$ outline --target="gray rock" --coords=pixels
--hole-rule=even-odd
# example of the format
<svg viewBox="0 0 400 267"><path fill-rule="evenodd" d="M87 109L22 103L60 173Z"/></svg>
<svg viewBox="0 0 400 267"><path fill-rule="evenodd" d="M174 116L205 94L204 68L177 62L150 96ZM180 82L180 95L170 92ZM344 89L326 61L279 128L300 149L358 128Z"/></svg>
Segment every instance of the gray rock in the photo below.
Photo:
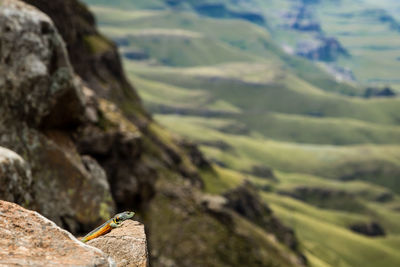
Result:
<svg viewBox="0 0 400 267"><path fill-rule="evenodd" d="M329 62L337 60L341 56L346 56L346 57L350 56L348 52L341 44L338 40L332 37L327 37L321 36L316 39L306 40L298 42L296 50L296 54L307 58L311 60L317 60Z"/></svg>
<svg viewBox="0 0 400 267"><path fill-rule="evenodd" d="M47 16L34 8L20 2L11 0L3 0L0 12L0 94L0 117L4 120L22 120L36 127L45 124L46 127L57 126L67 126L78 123L82 118L82 113L84 105L83 93L76 79L69 63L64 44L53 24Z"/></svg>
<svg viewBox="0 0 400 267"><path fill-rule="evenodd" d="M0 147L0 184L2 185L0 188L0 197L5 200L13 202L25 203L23 204L28 205L32 202L32 189L31 191L32 181L31 171L25 160L24 160L17 154L12 151L2 147Z"/></svg>
<svg viewBox="0 0 400 267"><path fill-rule="evenodd" d="M33 7L16 0L5 0L1 2L0 15L0 145L18 153L30 166L32 182L25 186L26 179L15 180L14 188L21 188L20 192L13 191L7 193L1 192L0 198L10 199L40 212L57 223L72 231L77 231L80 226L85 230L110 217L114 206L107 182L99 166L89 159L84 159L79 155L71 137L73 130L85 120L85 100L81 84L70 66L64 43L49 17ZM29 194L33 196L32 202L28 203L20 195ZM7 175L7 181L13 178Z"/></svg>

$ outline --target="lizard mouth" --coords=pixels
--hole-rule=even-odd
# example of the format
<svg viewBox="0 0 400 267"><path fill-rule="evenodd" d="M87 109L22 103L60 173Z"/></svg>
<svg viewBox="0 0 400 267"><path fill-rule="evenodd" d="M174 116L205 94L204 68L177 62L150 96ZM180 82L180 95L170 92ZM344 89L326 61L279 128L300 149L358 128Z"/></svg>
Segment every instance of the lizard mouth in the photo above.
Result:
<svg viewBox="0 0 400 267"><path fill-rule="evenodd" d="M128 218L132 218L135 214L135 212L133 212L129 211L128 213L127 211L127 216Z"/></svg>

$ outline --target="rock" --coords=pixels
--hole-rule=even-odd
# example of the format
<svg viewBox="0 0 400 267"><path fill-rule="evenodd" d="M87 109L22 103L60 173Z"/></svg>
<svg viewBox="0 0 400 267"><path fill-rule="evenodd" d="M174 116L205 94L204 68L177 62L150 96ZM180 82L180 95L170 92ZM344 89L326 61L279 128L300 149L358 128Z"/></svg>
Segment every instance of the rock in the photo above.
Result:
<svg viewBox="0 0 400 267"><path fill-rule="evenodd" d="M148 259L146 235L145 236L144 226L139 222L131 220L123 222L122 226L114 229L107 234L91 240L86 244L98 248L114 259L118 267L127 266L131 266L144 267L148 266Z"/></svg>
<svg viewBox="0 0 400 267"><path fill-rule="evenodd" d="M93 90L85 86L83 88L83 93L85 97L86 102L85 109L85 114L87 121L88 122L92 124L97 124L99 123L98 104L97 98Z"/></svg>
<svg viewBox="0 0 400 267"><path fill-rule="evenodd" d="M341 189L329 188L324 187L312 186L299 185L292 188L278 191L279 194L291 197L305 202L320 208L336 210L348 211L353 212L360 212L365 211L366 207L357 197L357 195Z"/></svg>
<svg viewBox="0 0 400 267"><path fill-rule="evenodd" d="M213 147L225 152L233 152L234 150L232 146L226 142L221 140L213 140L209 141L200 141L196 144L201 145Z"/></svg>
<svg viewBox="0 0 400 267"><path fill-rule="evenodd" d="M262 224L262 222L266 216L270 216L272 213L271 209L260 199L256 190L250 182L246 182L242 185L224 194L224 196L228 201L226 206L236 211L241 215L258 224Z"/></svg>
<svg viewBox="0 0 400 267"><path fill-rule="evenodd" d="M270 167L261 165L256 165L252 166L251 171L249 171L249 173L262 178L265 178L272 181L277 182L278 180L275 175L273 170Z"/></svg>
<svg viewBox="0 0 400 267"><path fill-rule="evenodd" d="M123 36L125 37L117 37L113 38L113 42L119 47L129 47L130 45L130 41L127 37Z"/></svg>
<svg viewBox="0 0 400 267"><path fill-rule="evenodd" d="M278 219L274 216L271 210L265 202L261 200L257 190L254 185L247 181L238 187L227 192L222 196L205 194L197 195L196 201L210 214L214 217L233 233L235 233L238 229L238 215L244 218L263 229L268 233L272 235L281 243L280 246L283 244L292 250L296 260L300 266L307 265L307 258L300 252L299 243L295 235L293 230L286 226Z"/></svg>
<svg viewBox="0 0 400 267"><path fill-rule="evenodd" d="M382 226L379 224L375 222L372 222L368 223L360 223L352 225L349 228L353 231L364 235L373 237L380 236L384 236L385 234L385 232Z"/></svg>
<svg viewBox="0 0 400 267"><path fill-rule="evenodd" d="M32 186L32 180L31 171L27 163L17 154L12 151L2 147L0 147L0 184L2 185L0 188L0 195L1 199L8 201L22 203L26 205L30 204L33 198L32 195L33 193L31 188Z"/></svg>
<svg viewBox="0 0 400 267"><path fill-rule="evenodd" d="M356 77L351 69L346 67L342 67L335 64L326 64L322 65L325 70L334 77L337 82L345 82L343 81L350 82L356 82Z"/></svg>
<svg viewBox="0 0 400 267"><path fill-rule="evenodd" d="M123 54L124 57L130 60L135 60L139 61L142 60L146 60L150 58L150 56L145 52L139 49L129 49L124 51Z"/></svg>
<svg viewBox="0 0 400 267"><path fill-rule="evenodd" d="M390 11L388 10L378 8L376 9L371 9L365 10L362 14L369 17L374 17L378 19L378 21L388 25L392 31L393 30L400 32L400 24L396 18L390 14Z"/></svg>
<svg viewBox="0 0 400 267"><path fill-rule="evenodd" d="M395 198L394 194L391 192L386 191L382 193L377 196L374 200L374 201L383 203L391 201Z"/></svg>
<svg viewBox="0 0 400 267"><path fill-rule="evenodd" d="M149 202L154 193L154 189L153 185L156 178L156 172L153 168L149 168L147 163L141 163L145 142L143 136L137 127L123 116L120 110L113 104L103 99L99 103L99 115L101 123L101 128L94 125L89 125L80 129L79 136L77 143L78 150L80 154L88 155L95 159L105 169L111 188L112 195L120 209L129 209L140 210L140 204Z"/></svg>
<svg viewBox="0 0 400 267"><path fill-rule="evenodd" d="M349 56L349 53L347 51L335 37L328 37L320 36L316 39L305 40L298 42L296 50L296 54L300 56L305 57L311 60L317 60L329 62L334 61L340 56Z"/></svg>
<svg viewBox="0 0 400 267"><path fill-rule="evenodd" d="M201 194L198 200L201 205L210 210L213 210L218 211L223 209L227 203L227 199L225 197L218 195L205 194Z"/></svg>
<svg viewBox="0 0 400 267"><path fill-rule="evenodd" d="M293 230L285 225L273 215L272 211L265 202L261 200L256 188L253 184L246 180L242 185L225 193L224 196L227 200L225 206L230 209L231 209L264 229L268 232L274 234L279 241L284 244L297 253L302 262L306 263L306 258L301 254L298 241Z"/></svg>
<svg viewBox="0 0 400 267"><path fill-rule="evenodd" d="M321 32L321 27L318 21L315 20L313 14L306 5L302 5L298 7L294 7L293 10L284 15L285 21L287 21L287 26L290 28L300 31L308 31Z"/></svg>
<svg viewBox="0 0 400 267"><path fill-rule="evenodd" d="M2 192L1 198L9 199L38 211L71 231L86 230L112 215L114 205L107 181L104 176L98 174L102 172L101 167L89 159L84 159L78 153L72 138L72 132L85 121L85 97L80 80L74 73L69 62L64 43L49 17L35 8L17 0L5 0L1 2L0 17L0 145L9 149L20 155L30 167L32 182L7 176L6 181L14 181L13 188L20 191ZM32 202L28 203L22 195L32 195Z"/></svg>
<svg viewBox="0 0 400 267"><path fill-rule="evenodd" d="M40 215L39 213L27 210L15 204L0 200L0 266L115 266L113 260L100 250L86 245L79 241L69 233L55 225L56 224Z"/></svg>
<svg viewBox="0 0 400 267"><path fill-rule="evenodd" d="M396 93L390 87L386 87L382 89L373 87L369 87L367 88L366 88L364 93L364 97L368 98L375 97L395 97L396 95Z"/></svg>
<svg viewBox="0 0 400 267"><path fill-rule="evenodd" d="M236 18L246 20L253 23L260 25L265 25L266 23L265 18L260 14L256 12L252 12L246 11L240 12L231 10L224 5L220 3L205 3L197 4L197 3L192 6L198 14L215 18Z"/></svg>
<svg viewBox="0 0 400 267"><path fill-rule="evenodd" d="M129 105L136 107L133 111L130 109L126 111L132 119L141 120L145 117L149 116L143 108L141 101L134 89L126 79L116 45L100 34L96 29L94 16L84 4L77 0L54 0L50 1L44 0L25 0L23 1L36 7L51 17L66 44L67 42L68 57L76 73L87 83L89 87L95 91L98 96L113 100L119 104Z"/></svg>
<svg viewBox="0 0 400 267"><path fill-rule="evenodd" d="M35 127L41 126L50 127L67 127L78 124L82 120L83 102L83 95L78 85L68 60L64 43L50 20L46 15L31 7L18 1L4 0L0 12L0 45L1 49L0 58L0 91L1 95L0 106L0 115L3 121L12 120L22 120Z"/></svg>
<svg viewBox="0 0 400 267"><path fill-rule="evenodd" d="M212 169L212 167L210 163L204 156L196 145L188 141L184 140L183 139L180 143L181 147L183 147L186 151L189 156L192 163L196 166L201 169Z"/></svg>
<svg viewBox="0 0 400 267"><path fill-rule="evenodd" d="M231 123L229 124L220 128L219 127L219 131L230 134L237 135L248 135L250 132L246 125L241 123Z"/></svg>

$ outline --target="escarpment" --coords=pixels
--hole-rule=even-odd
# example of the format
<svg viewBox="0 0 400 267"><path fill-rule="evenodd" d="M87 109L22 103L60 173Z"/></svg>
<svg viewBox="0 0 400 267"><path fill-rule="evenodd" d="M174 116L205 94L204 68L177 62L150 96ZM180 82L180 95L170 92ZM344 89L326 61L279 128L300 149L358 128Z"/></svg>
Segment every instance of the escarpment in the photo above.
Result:
<svg viewBox="0 0 400 267"><path fill-rule="evenodd" d="M144 109L134 89L125 78L115 45L98 33L94 25L94 18L84 5L75 0L65 1L25 0L43 11L46 15L35 8L16 0L3 0L0 6L0 145L17 153L16 162L31 172L21 172L22 180L30 182L27 186L12 186L16 189L9 196L0 190L1 197L37 211L73 233L87 232L106 220L117 211L134 210L138 214L137 218L145 224L149 247L149 259L153 266L302 266L304 262L277 238L269 238L274 229L266 229L234 208L228 209L229 221L222 220L200 201L204 198L202 172L218 177L211 163L207 162L197 148L177 138L153 121Z"/></svg>

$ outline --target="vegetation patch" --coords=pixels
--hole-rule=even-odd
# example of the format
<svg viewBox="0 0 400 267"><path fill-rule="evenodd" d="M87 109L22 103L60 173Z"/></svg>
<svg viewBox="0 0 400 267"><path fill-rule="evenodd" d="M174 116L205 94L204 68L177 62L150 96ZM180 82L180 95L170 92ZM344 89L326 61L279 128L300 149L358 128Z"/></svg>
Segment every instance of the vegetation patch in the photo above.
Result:
<svg viewBox="0 0 400 267"><path fill-rule="evenodd" d="M111 44L108 40L99 35L86 35L88 36L84 36L84 42L92 54L101 54L109 50L110 50Z"/></svg>

